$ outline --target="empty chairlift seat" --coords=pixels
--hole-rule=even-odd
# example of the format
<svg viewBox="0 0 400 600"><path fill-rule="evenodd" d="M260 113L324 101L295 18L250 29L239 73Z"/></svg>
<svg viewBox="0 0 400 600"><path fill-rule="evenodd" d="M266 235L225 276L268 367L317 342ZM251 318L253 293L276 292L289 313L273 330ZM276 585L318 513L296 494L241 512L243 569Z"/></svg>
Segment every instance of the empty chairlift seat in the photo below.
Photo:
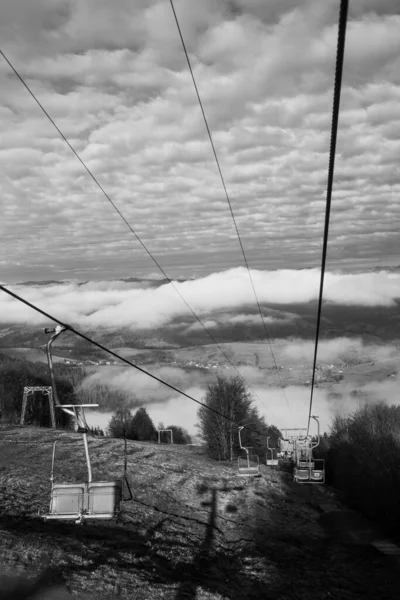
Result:
<svg viewBox="0 0 400 600"><path fill-rule="evenodd" d="M120 507L120 503L122 498L122 481L112 481L110 482L97 482L77 484L54 484L52 488L49 513L43 516L45 520L53 520L57 519L62 520L103 519L111 519L115 517Z"/></svg>
<svg viewBox="0 0 400 600"><path fill-rule="evenodd" d="M63 484L57 483L52 486L49 514L44 516L45 520L52 519L56 519L61 517L61 515L66 519L72 519L76 520L77 516L83 512L85 508L85 502L87 494L87 486L85 483L81 484Z"/></svg>
<svg viewBox="0 0 400 600"><path fill-rule="evenodd" d="M304 482L302 483L309 482L310 482L310 468L305 465L300 464L300 465L294 468L294 480L299 483Z"/></svg>
<svg viewBox="0 0 400 600"><path fill-rule="evenodd" d="M41 516L46 520L73 520L78 524L88 519L109 520L118 517L120 509L120 505L123 500L132 500L132 495L127 476L127 445L125 439L124 456L124 474L121 480L93 482L91 472L90 460L87 443L86 433L83 434L86 454L88 473L88 481L80 483L54 483L54 466L57 441L53 444L53 453L51 475L50 479L52 483L51 487L50 508L48 513ZM125 484L125 492L129 492L129 498L125 497L124 490Z"/></svg>
<svg viewBox="0 0 400 600"><path fill-rule="evenodd" d="M111 482L93 482L88 485L88 517L103 518L112 518L118 510L122 497L122 481L113 481Z"/></svg>
<svg viewBox="0 0 400 600"><path fill-rule="evenodd" d="M266 458L266 462L267 466L278 466L279 462L278 460L278 456L277 452L275 448L268 448Z"/></svg>
<svg viewBox="0 0 400 600"><path fill-rule="evenodd" d="M311 481L315 483L324 483L325 481L325 461L322 459L314 459L314 464L311 470Z"/></svg>
<svg viewBox="0 0 400 600"><path fill-rule="evenodd" d="M248 455L246 456L238 456L238 474L242 476L259 476L259 459L258 455Z"/></svg>
<svg viewBox="0 0 400 600"><path fill-rule="evenodd" d="M293 479L298 483L306 483L321 484L325 483L325 461L322 459L314 459L311 461L300 461L298 465L294 468Z"/></svg>

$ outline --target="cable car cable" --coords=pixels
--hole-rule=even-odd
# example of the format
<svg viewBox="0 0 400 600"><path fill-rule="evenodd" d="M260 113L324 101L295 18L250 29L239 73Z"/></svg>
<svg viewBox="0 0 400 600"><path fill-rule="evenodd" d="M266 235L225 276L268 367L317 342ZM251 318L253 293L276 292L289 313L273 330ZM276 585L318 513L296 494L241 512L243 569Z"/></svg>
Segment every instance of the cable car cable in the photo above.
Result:
<svg viewBox="0 0 400 600"><path fill-rule="evenodd" d="M205 113L192 68L175 9L173 0L170 0L171 7L174 15L175 20L188 66L195 90L206 128L221 181L229 207L235 229L251 284L262 323L266 338L268 342L273 360L275 366L286 403L290 413L291 411L277 364L262 312L261 306L258 298L243 244L232 207L230 199L223 174L215 147L212 135Z"/></svg>
<svg viewBox="0 0 400 600"><path fill-rule="evenodd" d="M309 411L307 429L307 437L309 432L315 382L316 363L320 330L322 308L324 277L325 273L328 241L331 204L333 181L338 125L342 79L347 19L348 11L348 0L341 0L339 18L337 51L335 73L331 133L329 162L326 201L325 222L323 241L319 295L313 365Z"/></svg>

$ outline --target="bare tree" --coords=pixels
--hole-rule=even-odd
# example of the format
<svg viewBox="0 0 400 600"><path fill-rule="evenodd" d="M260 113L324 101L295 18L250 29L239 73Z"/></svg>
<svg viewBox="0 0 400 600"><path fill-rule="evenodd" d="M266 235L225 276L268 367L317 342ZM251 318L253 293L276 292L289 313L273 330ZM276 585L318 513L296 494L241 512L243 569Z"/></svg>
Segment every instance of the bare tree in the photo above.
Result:
<svg viewBox="0 0 400 600"><path fill-rule="evenodd" d="M242 379L238 377L227 379L218 376L216 383L209 384L204 403L209 407L219 412L222 416L218 415L204 407L200 408L198 412L198 427L207 449L209 455L219 460L232 460L234 451L237 450L237 429L233 421L240 422L246 419L249 413L252 401L249 393Z"/></svg>

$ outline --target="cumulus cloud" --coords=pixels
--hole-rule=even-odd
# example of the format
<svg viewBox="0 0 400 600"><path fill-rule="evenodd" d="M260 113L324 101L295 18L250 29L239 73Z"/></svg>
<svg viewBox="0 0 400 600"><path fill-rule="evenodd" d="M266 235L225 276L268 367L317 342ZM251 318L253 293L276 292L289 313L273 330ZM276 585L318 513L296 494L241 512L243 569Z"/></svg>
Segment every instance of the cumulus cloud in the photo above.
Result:
<svg viewBox="0 0 400 600"><path fill-rule="evenodd" d="M134 329L145 329L166 325L175 318L188 316L188 308L177 295L171 284L161 285L157 288L126 282L103 282L72 283L31 286L20 285L12 288L24 298L63 321L72 324L91 328L108 327L130 327ZM255 300L247 271L243 268L237 268L198 279L174 284L185 299L198 315L212 315L214 311L229 310L239 312L231 318L226 315L220 318L216 316L205 320L206 327L212 328L221 323L235 323L252 324L256 318L241 311L245 306L254 308ZM392 274L389 279L387 272L350 274L331 273L326 273L324 297L326 302L351 306L382 307L394 307L400 296L400 275ZM310 270L252 271L252 276L260 303L288 305L315 301L318 297L320 275L317 269ZM37 324L48 322L43 316L3 293L0 297L0 323ZM297 317L288 313L278 316L265 314L267 323L289 322ZM198 327L193 325L192 330Z"/></svg>
<svg viewBox="0 0 400 600"><path fill-rule="evenodd" d="M172 276L205 274L241 264L242 257L170 7L161 0L129 2L38 0L3 0L0 31L4 51L142 239ZM177 11L248 258L255 268L309 267L319 264L323 226L338 12L337 0L267 3L263 0L212 1L176 0ZM23 279L91 278L98 271L101 278L154 273L154 264L4 62L0 60L0 156L3 172L0 191L2 215L0 228L1 279L11 282ZM354 0L350 5L328 258L333 266L393 264L398 258L397 241L400 219L398 197L400 67L399 8L394 0Z"/></svg>

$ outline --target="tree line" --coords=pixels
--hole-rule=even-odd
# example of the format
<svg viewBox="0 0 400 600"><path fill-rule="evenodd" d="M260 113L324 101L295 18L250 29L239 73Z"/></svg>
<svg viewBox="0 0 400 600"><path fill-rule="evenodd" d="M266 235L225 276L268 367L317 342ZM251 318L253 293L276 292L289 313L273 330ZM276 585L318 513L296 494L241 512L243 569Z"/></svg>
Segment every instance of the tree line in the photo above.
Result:
<svg viewBox="0 0 400 600"><path fill-rule="evenodd" d="M146 409L147 408L141 407L133 415L128 408L120 408L116 410L109 423L108 428L110 436L118 438L124 437L128 439L143 441L158 441L158 429L168 429L172 431L172 435L173 443L178 444L186 444L191 443L191 438L187 431L183 428L175 425L170 425L166 427L161 423L156 428Z"/></svg>
<svg viewBox="0 0 400 600"><path fill-rule="evenodd" d="M251 427L254 431L242 429L242 446L251 448L251 453L265 456L267 449L266 437L270 436L270 447L277 447L280 431L273 425L269 425L256 408L252 397L243 381L239 377L233 378L217 377L217 381L209 385L202 401L208 407L220 412L223 416L219 416L204 407L199 408L197 427L202 444L207 454L214 459L223 461L232 460L243 452L239 447L238 428L232 421L242 425ZM191 444L191 437L183 427L171 424L165 427L161 422L156 428L146 409L142 406L133 414L129 408L129 401L125 394L108 388L107 385L96 382L87 386L81 384L92 370L72 368L61 363L55 363L54 370L59 400L62 404L99 403L100 410L115 409L108 427L110 436L142 441L158 441L158 429L172 429L173 442L177 444ZM4 358L0 364L0 418L15 422L19 421L22 405L23 391L25 386L52 386L47 364L43 363L33 363L19 359ZM28 402L26 422L41 426L50 426L50 416L47 397L39 394ZM67 428L71 426L70 418L61 411L56 411L57 426ZM164 434L162 441L169 441L169 434ZM94 430L94 434L101 435L101 431Z"/></svg>
<svg viewBox="0 0 400 600"><path fill-rule="evenodd" d="M320 444L314 451L315 457L326 459L326 482L341 492L343 501L369 518L376 520L391 535L400 535L400 506L399 502L400 480L400 406L388 405L384 401L362 406L349 416L335 416L329 434L322 435Z"/></svg>

